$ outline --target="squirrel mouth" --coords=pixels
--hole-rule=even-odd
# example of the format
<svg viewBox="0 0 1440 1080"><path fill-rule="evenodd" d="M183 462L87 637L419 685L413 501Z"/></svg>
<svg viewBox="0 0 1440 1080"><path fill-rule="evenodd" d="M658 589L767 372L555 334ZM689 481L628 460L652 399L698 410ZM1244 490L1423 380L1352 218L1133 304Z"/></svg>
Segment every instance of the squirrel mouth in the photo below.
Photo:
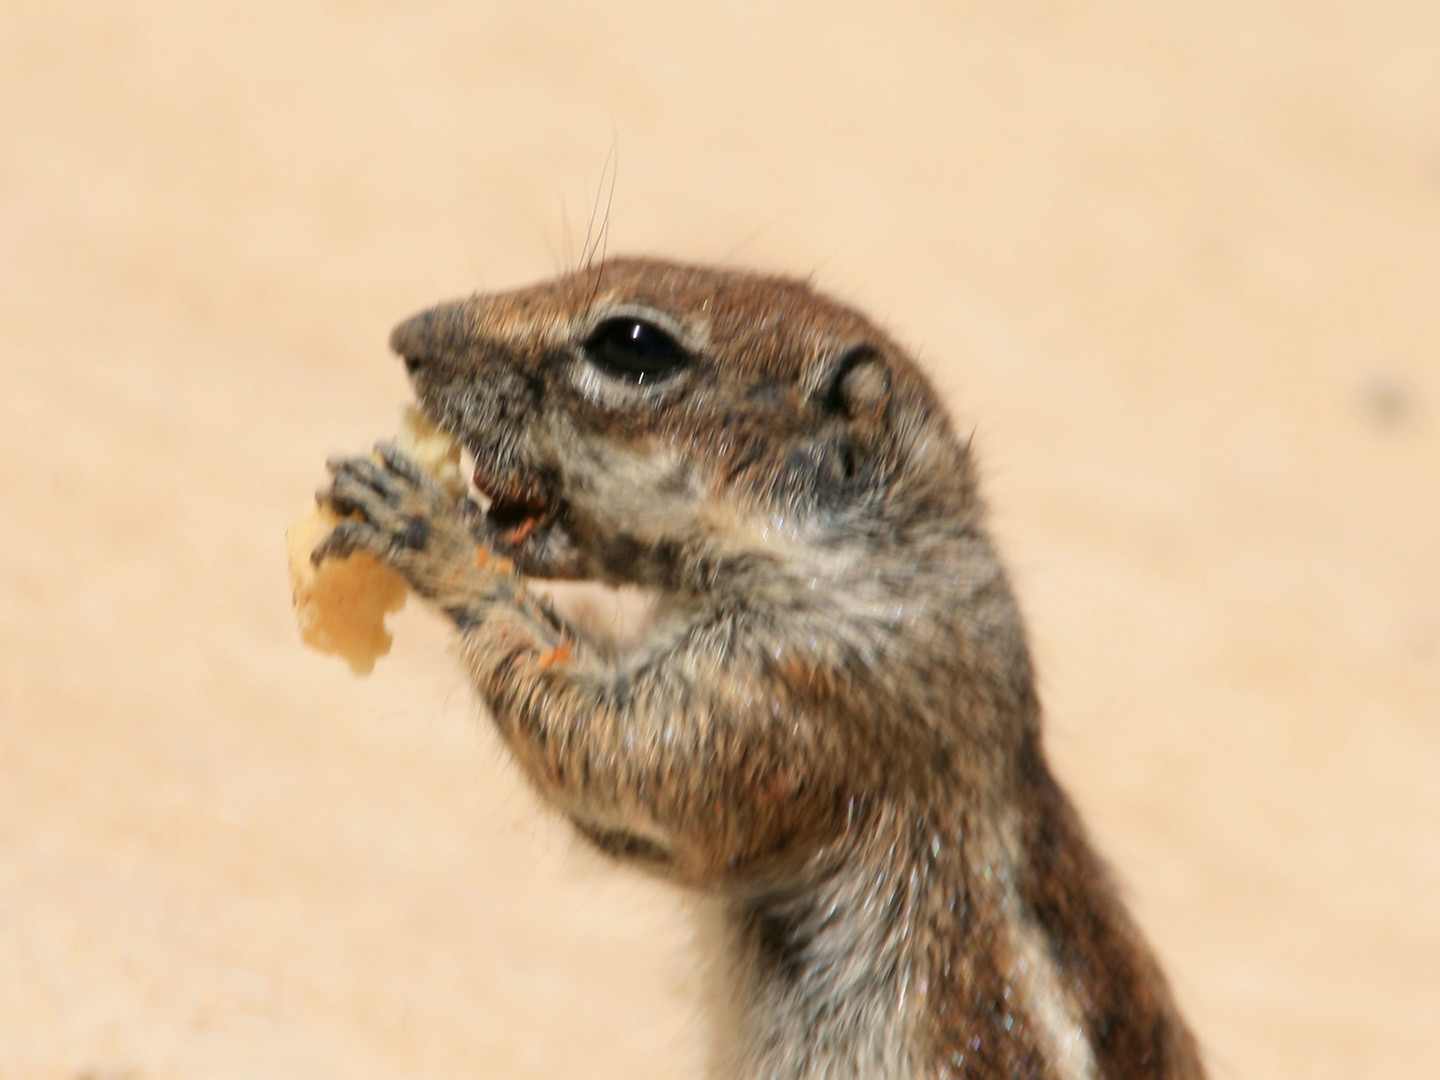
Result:
<svg viewBox="0 0 1440 1080"><path fill-rule="evenodd" d="M476 487L489 503L485 518L503 540L513 546L519 545L538 527L543 524L550 512L551 500L539 482L525 477L513 475L501 476L477 463L473 477Z"/></svg>

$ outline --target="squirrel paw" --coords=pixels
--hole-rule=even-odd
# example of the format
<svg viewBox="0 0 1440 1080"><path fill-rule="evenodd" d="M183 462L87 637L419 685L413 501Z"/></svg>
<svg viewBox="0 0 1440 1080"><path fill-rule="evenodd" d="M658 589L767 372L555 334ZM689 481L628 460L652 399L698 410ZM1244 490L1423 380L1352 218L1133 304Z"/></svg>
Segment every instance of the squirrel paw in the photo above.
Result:
<svg viewBox="0 0 1440 1080"><path fill-rule="evenodd" d="M504 567L499 561L476 558L481 548L472 532L479 511L468 499L455 500L392 443L378 443L375 456L335 457L326 462L334 480L316 496L321 504L330 506L342 520L312 554L313 562L344 557L356 551L366 551L401 574L416 594L443 604L494 585Z"/></svg>

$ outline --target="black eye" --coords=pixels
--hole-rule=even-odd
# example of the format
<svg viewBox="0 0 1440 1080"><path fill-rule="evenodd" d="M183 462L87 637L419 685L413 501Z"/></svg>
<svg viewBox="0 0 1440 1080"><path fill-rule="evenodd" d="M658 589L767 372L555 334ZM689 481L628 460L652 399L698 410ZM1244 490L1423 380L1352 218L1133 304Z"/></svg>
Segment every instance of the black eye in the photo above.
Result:
<svg viewBox="0 0 1440 1080"><path fill-rule="evenodd" d="M583 344L585 355L593 363L609 374L640 384L668 378L689 363L690 357L675 338L652 323L633 317L620 317L606 320L597 326Z"/></svg>

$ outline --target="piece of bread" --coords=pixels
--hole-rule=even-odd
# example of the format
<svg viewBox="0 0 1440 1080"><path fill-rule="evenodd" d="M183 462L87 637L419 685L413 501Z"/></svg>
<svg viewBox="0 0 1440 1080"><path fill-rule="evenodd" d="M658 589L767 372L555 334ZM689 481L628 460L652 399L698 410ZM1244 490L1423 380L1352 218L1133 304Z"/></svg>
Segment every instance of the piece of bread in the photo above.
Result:
<svg viewBox="0 0 1440 1080"><path fill-rule="evenodd" d="M393 638L385 625L385 616L405 606L409 588L399 574L366 552L357 552L343 559L327 559L317 567L311 560L311 553L330 533L339 520L329 508L315 507L288 530L286 537L294 607L303 642L319 651L342 656L357 675L369 674L377 658L388 653ZM456 500L464 496L469 487L460 465L460 445L451 435L435 427L414 406L406 406L394 444L440 483L441 487Z"/></svg>

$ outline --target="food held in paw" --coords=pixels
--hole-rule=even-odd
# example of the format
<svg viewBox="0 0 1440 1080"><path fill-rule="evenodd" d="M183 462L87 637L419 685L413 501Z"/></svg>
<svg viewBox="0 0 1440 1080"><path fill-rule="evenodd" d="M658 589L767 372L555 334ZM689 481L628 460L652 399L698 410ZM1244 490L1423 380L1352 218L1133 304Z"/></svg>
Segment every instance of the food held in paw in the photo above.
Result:
<svg viewBox="0 0 1440 1080"><path fill-rule="evenodd" d="M389 652L392 638L385 626L385 616L403 607L409 592L401 576L366 552L356 552L344 558L327 559L317 566L311 562L311 554L340 520L327 508L316 507L291 527L286 536L296 617L304 643L320 651L344 657L356 674L369 674L377 658Z"/></svg>
<svg viewBox="0 0 1440 1080"><path fill-rule="evenodd" d="M340 520L329 508L315 507L288 530L286 540L296 617L304 643L320 651L344 657L356 674L369 674L378 658L388 653L393 639L385 624L386 616L404 606L409 590L402 576L367 552L356 552L343 558L328 558L317 566L310 556ZM460 499L468 488L460 463L460 446L453 437L428 422L413 406L407 406L394 444L429 473L452 498Z"/></svg>
<svg viewBox="0 0 1440 1080"><path fill-rule="evenodd" d="M419 464L422 469L436 480L442 489L452 498L458 500L468 492L469 483L461 465L461 448L459 442L449 433L431 423L414 405L407 405L402 414L401 424L395 440L396 447Z"/></svg>

